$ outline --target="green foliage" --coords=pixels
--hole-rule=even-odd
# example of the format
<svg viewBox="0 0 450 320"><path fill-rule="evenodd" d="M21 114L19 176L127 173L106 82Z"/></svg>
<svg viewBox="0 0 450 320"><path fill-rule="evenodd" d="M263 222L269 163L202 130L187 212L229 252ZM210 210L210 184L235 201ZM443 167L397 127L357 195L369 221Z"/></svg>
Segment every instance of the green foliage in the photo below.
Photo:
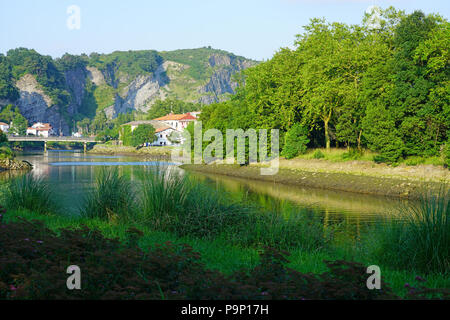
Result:
<svg viewBox="0 0 450 320"><path fill-rule="evenodd" d="M1 145L0 148L0 159L10 159L14 158L14 153L11 149L11 148L5 145Z"/></svg>
<svg viewBox="0 0 450 320"><path fill-rule="evenodd" d="M181 100L175 99L169 99L163 100L157 100L152 106L145 117L150 120L164 116L170 113L179 114L183 114L188 112L197 111L201 110L201 105L195 104L196 103L185 102Z"/></svg>
<svg viewBox="0 0 450 320"><path fill-rule="evenodd" d="M120 73L133 77L140 75L152 74L162 62L162 58L156 51L150 50L142 50L140 51L116 51L110 54L102 54L92 53L89 57L89 64L96 67L100 70L105 72L106 75L111 74L110 70L116 70ZM112 78L106 78L107 82L111 84L115 82L116 79Z"/></svg>
<svg viewBox="0 0 450 320"><path fill-rule="evenodd" d="M8 138L6 134L1 130L0 131L0 145L5 143L8 142Z"/></svg>
<svg viewBox="0 0 450 320"><path fill-rule="evenodd" d="M132 134L131 127L130 125L126 125L121 127L121 131L120 138L123 143L124 146L132 146Z"/></svg>
<svg viewBox="0 0 450 320"><path fill-rule="evenodd" d="M315 300L383 300L401 298L393 294L389 284L381 282L382 290L368 290L366 283L367 279L366 266L360 263L345 261L325 261L326 266L321 273L314 274L301 272L290 268L289 253L266 247L259 252L256 263L246 270L241 270L227 274L208 269L204 264L205 256L196 252L188 245L169 242L162 244L156 243L151 248L142 249L135 244L145 238L144 232L134 227L126 229L126 238L121 241L104 236L99 230L84 226L80 229L64 228L56 232L44 226L41 222L28 220L3 224L0 219L2 230L0 237L2 258L0 262L0 300L77 300L81 299L136 300L157 300L161 299L180 300L296 300L300 299ZM435 290L427 289L423 283L424 279L418 278L422 283L417 288L406 284L408 292L406 299L449 299L449 293L447 289ZM82 282L83 290L67 290L66 278L62 279L60 273L65 273L68 261L79 261L79 266L83 271ZM111 271L115 276L111 278Z"/></svg>
<svg viewBox="0 0 450 320"><path fill-rule="evenodd" d="M317 150L316 150L313 155L314 160L315 159L318 159L325 158L325 155L321 152L323 151Z"/></svg>
<svg viewBox="0 0 450 320"><path fill-rule="evenodd" d="M450 139L449 139L443 148L442 153L443 153L444 163L447 168L450 168Z"/></svg>
<svg viewBox="0 0 450 320"><path fill-rule="evenodd" d="M204 47L203 48L189 49L184 49L171 51L161 52L161 56L166 60L174 61L183 64L188 65L187 74L196 80L206 80L210 76L211 70L209 70L210 64L209 59L212 54L219 54L224 55L231 56L231 59L244 59L244 58L236 56L225 51Z"/></svg>
<svg viewBox="0 0 450 320"><path fill-rule="evenodd" d="M127 180L124 176L120 175L118 169L102 168L99 175L96 178L95 184L92 191L87 192L84 202L81 208L81 215L85 217L94 218L107 219L111 221L116 221L120 219L132 219L134 215L136 206L135 200L135 196L131 182Z"/></svg>
<svg viewBox="0 0 450 320"><path fill-rule="evenodd" d="M41 214L51 214L58 211L59 207L55 200L53 192L49 183L40 177L35 177L33 174L29 173L11 181L7 187L6 193L4 196L4 204L10 209L16 210L25 209Z"/></svg>
<svg viewBox="0 0 450 320"><path fill-rule="evenodd" d="M308 129L300 124L296 123L287 132L285 136L285 143L282 155L289 159L293 158L300 154L304 154L307 149L307 145L310 141L307 137L308 133Z"/></svg>
<svg viewBox="0 0 450 320"><path fill-rule="evenodd" d="M13 108L15 107L11 104L9 104L4 107L4 109L3 107L0 113L0 120L8 124L10 124L13 120L15 116L15 111Z"/></svg>
<svg viewBox="0 0 450 320"><path fill-rule="evenodd" d="M131 145L135 147L141 146L145 143L151 143L157 139L156 135L155 134L155 128L151 125L147 124L143 124L136 127L132 133L131 144Z"/></svg>
<svg viewBox="0 0 450 320"><path fill-rule="evenodd" d="M305 27L305 32L297 37L295 50L283 48L269 60L245 70L238 81L242 84L230 101L203 107L201 118L206 129L216 128L222 131L233 128L273 128L280 129L280 138L297 122L309 131L310 147L330 147L333 140L349 147L367 148L380 154L374 160L393 164L401 162L403 157L436 157L448 137L450 118L449 69L448 43L450 36L450 29L448 21L436 15L425 15L418 11L408 15L391 7L380 11L380 29L374 30L369 27L367 16L362 26L330 23L322 19L312 19L310 24Z"/></svg>
<svg viewBox="0 0 450 320"><path fill-rule="evenodd" d="M369 237L367 246L370 252L370 256L382 263L398 269L403 269L416 270L425 273L429 273L436 272L444 274L448 274L450 269L450 205L449 207L450 195L447 186L443 185L439 195L431 195L425 192L419 203L403 208L400 214L407 220L391 218L373 229L372 238Z"/></svg>
<svg viewBox="0 0 450 320"><path fill-rule="evenodd" d="M12 72L12 67L7 58L0 54L0 99L6 99L10 101L16 101L19 97L19 93L15 86L14 87Z"/></svg>
<svg viewBox="0 0 450 320"><path fill-rule="evenodd" d="M42 87L45 93L49 95L55 105L58 105L64 107L70 102L70 95L65 88L65 78L64 74L57 66L50 56L43 56L33 50L22 48L10 50L7 53L7 58L12 67L12 76L17 80L24 75L28 73L36 76L36 80Z"/></svg>
<svg viewBox="0 0 450 320"><path fill-rule="evenodd" d="M11 133L19 135L26 135L27 128L28 126L28 122L24 116L22 116L18 108L16 108L15 113L10 130Z"/></svg>

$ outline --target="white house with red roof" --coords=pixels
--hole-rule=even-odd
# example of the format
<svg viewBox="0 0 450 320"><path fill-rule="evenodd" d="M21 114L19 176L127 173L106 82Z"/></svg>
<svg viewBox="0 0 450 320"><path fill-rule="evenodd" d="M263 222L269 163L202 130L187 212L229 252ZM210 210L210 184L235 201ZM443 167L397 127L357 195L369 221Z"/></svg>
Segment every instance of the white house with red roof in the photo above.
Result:
<svg viewBox="0 0 450 320"><path fill-rule="evenodd" d="M0 130L4 132L4 133L8 133L10 127L7 123L1 122L0 123Z"/></svg>
<svg viewBox="0 0 450 320"><path fill-rule="evenodd" d="M37 122L39 123L35 123L32 127L27 128L27 130L26 134L29 135L33 135L38 136L47 137L51 136L54 132L52 127L49 123L45 123Z"/></svg>
<svg viewBox="0 0 450 320"><path fill-rule="evenodd" d="M164 123L176 130L176 131L181 132L187 127L189 123L197 121L197 117L196 117L190 113L182 114L175 114L171 113L167 115L159 118L154 119L155 121L159 121Z"/></svg>

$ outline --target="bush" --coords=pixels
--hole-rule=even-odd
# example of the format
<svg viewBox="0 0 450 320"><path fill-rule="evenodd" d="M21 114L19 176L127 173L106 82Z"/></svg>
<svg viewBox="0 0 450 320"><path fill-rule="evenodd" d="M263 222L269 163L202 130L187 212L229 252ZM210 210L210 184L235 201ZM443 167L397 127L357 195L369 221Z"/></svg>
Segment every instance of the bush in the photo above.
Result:
<svg viewBox="0 0 450 320"><path fill-rule="evenodd" d="M206 269L199 254L186 245L175 245L169 242L158 245L144 251L133 243L123 244L116 239L107 239L99 232L85 227L78 230L59 230L58 235L43 226L40 222L26 221L1 225L2 231L0 235L0 299L16 300L31 299L59 300L78 299L143 300L174 299L178 300L213 299L225 300L316 299L396 299L388 285L382 282L382 290L369 290L366 285L367 276L365 267L359 263L342 261L326 262L328 270L318 275L304 274L286 267L289 262L286 254L267 247L260 254L260 262L255 268L234 273L227 276L219 272ZM66 282L68 277L66 270L69 265L78 265L82 271L82 290L67 290ZM411 292L411 298L431 297L438 298L449 298L449 290L436 290L423 297L424 288ZM137 229L128 229L128 235L135 240L143 234Z"/></svg>
<svg viewBox="0 0 450 320"><path fill-rule="evenodd" d="M10 159L14 158L14 152L7 146L0 146L0 159Z"/></svg>
<svg viewBox="0 0 450 320"><path fill-rule="evenodd" d="M85 217L114 220L134 217L136 205L135 200L135 194L131 184L125 177L120 176L117 168L112 169L102 168L99 175L96 177L96 181L94 186L94 190L88 191L81 209L81 215Z"/></svg>
<svg viewBox="0 0 450 320"><path fill-rule="evenodd" d="M315 159L318 159L325 158L325 156L320 150L316 150L313 155L314 160Z"/></svg>
<svg viewBox="0 0 450 320"><path fill-rule="evenodd" d="M423 157L417 156L411 156L413 157L409 157L405 160L405 164L408 166L414 166L425 163L425 159Z"/></svg>
<svg viewBox="0 0 450 320"><path fill-rule="evenodd" d="M450 167L450 139L449 139L443 148L442 151L444 162L444 166L448 168Z"/></svg>
<svg viewBox="0 0 450 320"><path fill-rule="evenodd" d="M40 177L35 177L33 174L29 173L15 179L9 183L5 196L5 203L7 208L15 210L26 209L41 214L50 214L59 211L59 207L55 200L55 196L52 189L47 181Z"/></svg>
<svg viewBox="0 0 450 320"><path fill-rule="evenodd" d="M283 150L283 156L287 159L292 159L300 154L304 154L307 149L307 145L310 141L307 137L308 133L308 129L302 126L298 123L296 123L288 130L285 136L285 144Z"/></svg>
<svg viewBox="0 0 450 320"><path fill-rule="evenodd" d="M363 154L362 150L360 150L356 148L351 148L349 151L342 154L342 159L347 160L355 160L361 158Z"/></svg>

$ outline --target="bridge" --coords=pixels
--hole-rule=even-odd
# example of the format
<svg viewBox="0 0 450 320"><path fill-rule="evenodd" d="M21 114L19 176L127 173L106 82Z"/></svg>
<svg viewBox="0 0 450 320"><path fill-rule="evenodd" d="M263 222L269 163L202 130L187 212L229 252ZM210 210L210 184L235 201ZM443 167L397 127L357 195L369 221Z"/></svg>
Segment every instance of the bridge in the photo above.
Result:
<svg viewBox="0 0 450 320"><path fill-rule="evenodd" d="M86 152L87 143L99 143L92 137L83 137L61 136L51 136L47 137L37 136L8 136L8 141L15 142L44 142L44 152L48 151L47 150L47 142L74 142L83 143L84 148L84 152Z"/></svg>

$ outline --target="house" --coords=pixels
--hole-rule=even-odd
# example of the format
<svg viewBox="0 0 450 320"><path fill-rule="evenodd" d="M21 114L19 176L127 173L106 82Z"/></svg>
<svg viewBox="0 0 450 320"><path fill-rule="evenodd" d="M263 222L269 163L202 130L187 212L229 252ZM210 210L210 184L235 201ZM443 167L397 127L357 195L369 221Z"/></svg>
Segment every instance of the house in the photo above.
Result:
<svg viewBox="0 0 450 320"><path fill-rule="evenodd" d="M175 130L171 127L167 125L163 122L152 120L142 120L138 121L135 121L127 123L121 126L130 126L132 132L140 125L147 124L152 125L155 129L155 134L157 138L154 142L145 144L148 146L168 146L174 143L170 141L169 137Z"/></svg>
<svg viewBox="0 0 450 320"><path fill-rule="evenodd" d="M0 130L4 132L4 133L8 133L10 126L7 124L3 122L0 122Z"/></svg>
<svg viewBox="0 0 450 320"><path fill-rule="evenodd" d="M197 118L190 113L182 114L175 114L171 113L167 115L159 118L154 119L154 121L158 121L162 122L176 130L176 131L181 132L187 127L189 123L197 121Z"/></svg>
<svg viewBox="0 0 450 320"><path fill-rule="evenodd" d="M54 132L52 127L49 123L45 123L37 122L39 123L35 123L32 127L27 128L26 134L28 135L32 135L46 137L52 136Z"/></svg>

